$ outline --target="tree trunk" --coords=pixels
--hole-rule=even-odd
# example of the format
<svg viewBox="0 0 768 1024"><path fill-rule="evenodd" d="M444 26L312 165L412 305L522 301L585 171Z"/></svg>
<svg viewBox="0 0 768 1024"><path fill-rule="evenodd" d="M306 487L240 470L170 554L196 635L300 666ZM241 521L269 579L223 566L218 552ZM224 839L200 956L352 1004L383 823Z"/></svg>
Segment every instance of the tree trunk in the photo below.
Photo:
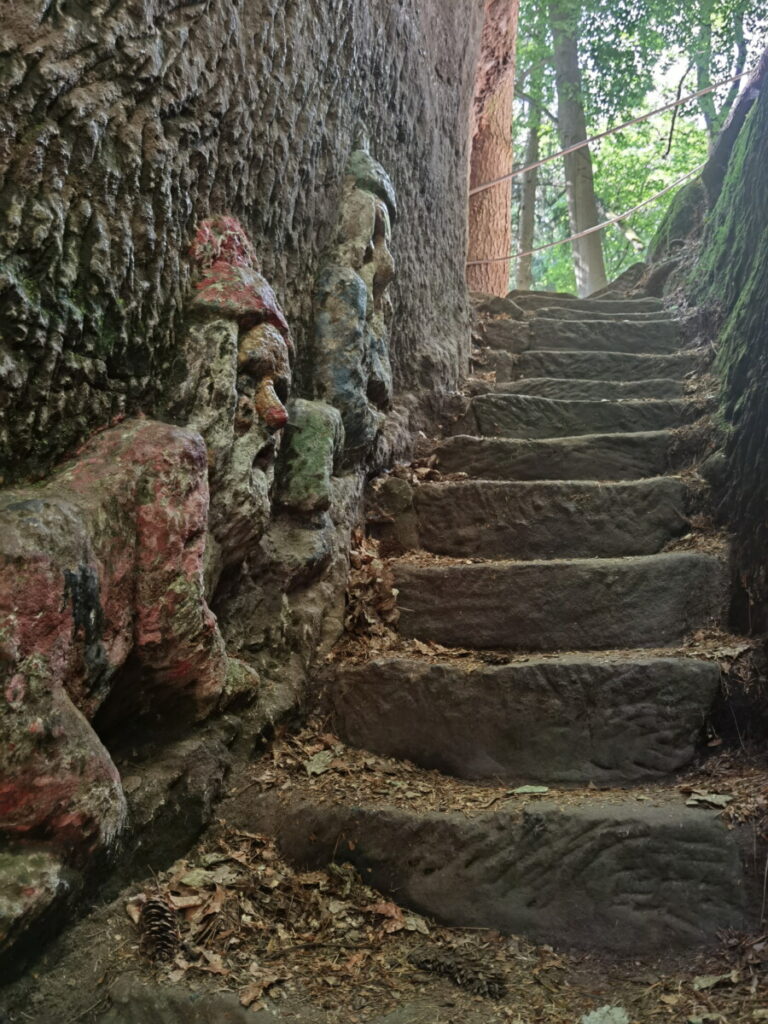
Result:
<svg viewBox="0 0 768 1024"><path fill-rule="evenodd" d="M474 129L470 171L470 189L509 173L512 168L512 108L514 92L514 61L518 5L517 0L486 0L482 50L476 81ZM507 180L470 198L468 261L492 259L511 251L511 181ZM467 280L470 290L500 295L506 294L509 286L509 263L505 260L467 267Z"/></svg>
<svg viewBox="0 0 768 1024"><path fill-rule="evenodd" d="M524 173L522 180L518 240L519 252L528 253L533 248L535 235L535 220L538 179L538 167ZM531 106L529 129L525 153L525 167L537 162L539 157L540 112L537 107ZM533 288L532 255L524 255L517 260L516 285L518 289L529 290Z"/></svg>
<svg viewBox="0 0 768 1024"><path fill-rule="evenodd" d="M565 149L587 138L586 123L578 55L578 12L571 12L561 0L557 0L549 5L554 44L554 63L558 101L558 126L561 145ZM576 234L595 226L598 220L590 147L586 146L564 157L564 162L571 231ZM602 232L595 232L572 242L578 295L585 296L605 286L607 282L602 249Z"/></svg>

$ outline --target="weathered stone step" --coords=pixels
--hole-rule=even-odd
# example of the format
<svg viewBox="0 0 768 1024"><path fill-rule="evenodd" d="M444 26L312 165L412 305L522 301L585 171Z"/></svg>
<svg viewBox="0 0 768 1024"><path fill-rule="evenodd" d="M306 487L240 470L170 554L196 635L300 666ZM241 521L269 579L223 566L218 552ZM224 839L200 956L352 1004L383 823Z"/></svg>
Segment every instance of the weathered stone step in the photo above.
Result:
<svg viewBox="0 0 768 1024"><path fill-rule="evenodd" d="M627 352L638 354L672 354L680 347L680 326L674 321L661 321L650 323L599 320L587 321L537 319L525 322L506 319L496 319L481 323L476 332L481 344L493 349L505 350L517 354L530 350Z"/></svg>
<svg viewBox="0 0 768 1024"><path fill-rule="evenodd" d="M334 860L352 863L368 883L418 911L452 926L491 928L562 947L593 948L631 955L714 941L721 929L746 927L744 873L736 840L714 812L685 807L681 798L650 804L628 797L618 801L586 796L579 799L500 803L494 812L439 813L356 804L353 792L346 803L318 804L311 794L284 798L262 797L258 811L242 823L245 828L275 833L284 856L304 868L317 868Z"/></svg>
<svg viewBox="0 0 768 1024"><path fill-rule="evenodd" d="M451 433L496 437L537 439L576 436L585 434L656 431L681 425L685 421L688 404L679 400L657 401L649 400L597 401L556 400L525 394L486 394L471 399L466 413L452 428Z"/></svg>
<svg viewBox="0 0 768 1024"><path fill-rule="evenodd" d="M420 546L429 551L448 556L516 559L602 557L651 554L685 530L686 487L680 478L664 477L632 482L610 483L562 481L528 482L468 481L419 484L413 491L413 509Z"/></svg>
<svg viewBox="0 0 768 1024"><path fill-rule="evenodd" d="M523 663L466 668L461 662L389 659L340 668L335 676L330 693L337 734L348 743L381 755L409 760L420 766L467 779L495 779L506 782L571 785L588 784L628 784L661 777L690 762L719 684L720 672L716 663L675 657L569 655L556 658L532 658Z"/></svg>
<svg viewBox="0 0 768 1024"><path fill-rule="evenodd" d="M613 312L602 309L581 309L562 305L558 306L536 308L533 314L534 318L577 320L616 320L643 323L663 321L669 321L673 319L667 310L631 312ZM497 307L496 313L508 315L519 307L511 300L502 300L508 302L508 310L504 307Z"/></svg>
<svg viewBox="0 0 768 1024"><path fill-rule="evenodd" d="M620 434L602 434L529 441L503 438L483 438L460 436L446 439L435 448L440 470L446 473L464 472L473 478L491 480L592 480L597 481L632 480L663 475L669 467L668 451L673 437L671 430Z"/></svg>
<svg viewBox="0 0 768 1024"><path fill-rule="evenodd" d="M610 381L556 378L531 378L515 381L485 382L480 379L470 378L467 383L468 389L473 395L488 394L523 394L559 400L594 401L598 400L626 400L649 399L657 400L680 399L683 393L683 381L660 378L642 381Z"/></svg>
<svg viewBox="0 0 768 1024"><path fill-rule="evenodd" d="M451 646L536 651L618 649L678 644L693 629L721 623L725 596L725 571L721 560L709 555L685 552L612 559L585 559L417 565L404 561L392 562L400 616L397 630L404 636Z"/></svg>
<svg viewBox="0 0 768 1024"><path fill-rule="evenodd" d="M666 311L663 302L657 298L627 299L581 299L566 293L530 292L512 290L506 296L519 306L527 311L556 306L573 309L617 314L626 313L641 313Z"/></svg>
<svg viewBox="0 0 768 1024"><path fill-rule="evenodd" d="M595 352L528 351L515 355L501 351L485 350L483 354L483 369L494 370L498 381L541 377L554 378L605 380L627 382L662 378L681 379L697 369L700 359L694 353L682 352L670 355L641 355L629 353Z"/></svg>

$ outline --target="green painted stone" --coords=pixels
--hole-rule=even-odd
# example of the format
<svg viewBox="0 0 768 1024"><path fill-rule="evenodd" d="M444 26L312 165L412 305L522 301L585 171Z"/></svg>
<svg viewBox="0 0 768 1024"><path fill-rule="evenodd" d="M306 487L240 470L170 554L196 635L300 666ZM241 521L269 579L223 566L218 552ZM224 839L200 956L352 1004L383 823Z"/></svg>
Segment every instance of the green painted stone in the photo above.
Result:
<svg viewBox="0 0 768 1024"><path fill-rule="evenodd" d="M380 197L387 205L392 221L396 221L397 213L397 205L395 189L389 176L382 166L368 153L364 150L356 150L351 155L346 170L348 175L354 177L357 186Z"/></svg>
<svg viewBox="0 0 768 1024"><path fill-rule="evenodd" d="M344 445L344 431L340 411L325 403L298 398L289 403L289 420L281 455L279 498L280 504L297 512L308 513L327 510L331 502L331 477Z"/></svg>

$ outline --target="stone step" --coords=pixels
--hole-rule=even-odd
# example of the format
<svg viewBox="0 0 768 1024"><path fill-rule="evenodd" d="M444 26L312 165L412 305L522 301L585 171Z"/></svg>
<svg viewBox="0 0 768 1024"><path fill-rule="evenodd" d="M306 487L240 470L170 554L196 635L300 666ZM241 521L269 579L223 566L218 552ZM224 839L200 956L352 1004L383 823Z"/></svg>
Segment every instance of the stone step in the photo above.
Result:
<svg viewBox="0 0 768 1024"><path fill-rule="evenodd" d="M726 585L724 565L716 556L685 552L622 558L521 561L419 565L405 560L392 562L399 613L398 630L403 636L453 646L533 651L623 649L678 644L692 630L722 623Z"/></svg>
<svg viewBox="0 0 768 1024"><path fill-rule="evenodd" d="M679 426L685 421L689 403L678 400L579 401L557 400L524 394L486 394L471 399L467 411L451 429L451 433L489 437L526 438L536 439L577 436L587 434L656 431Z"/></svg>
<svg viewBox="0 0 768 1024"><path fill-rule="evenodd" d="M653 323L639 323L628 321L595 320L591 321L557 320L539 319L530 322L531 349L554 351L598 351L661 354L674 353L681 345L681 334L679 324L675 321L660 321Z"/></svg>
<svg viewBox="0 0 768 1024"><path fill-rule="evenodd" d="M493 349L507 350L515 355L529 350L626 352L638 354L672 354L679 348L681 339L679 325L674 321L660 321L653 323L597 320L589 321L536 319L524 322L502 318L482 322L476 331L480 344Z"/></svg>
<svg viewBox="0 0 768 1024"><path fill-rule="evenodd" d="M610 483L562 481L526 482L468 481L421 484L414 489L413 502L419 546L434 553L456 557L479 557L495 559L518 559L608 557L657 553L666 542L685 531L686 486L680 478L664 477L632 482Z"/></svg>
<svg viewBox="0 0 768 1024"><path fill-rule="evenodd" d="M541 308L550 308L555 306L583 311L596 311L614 314L660 312L665 311L664 303L659 298L625 299L581 299L566 293L530 292L512 290L506 296L525 310L532 311Z"/></svg>
<svg viewBox="0 0 768 1024"><path fill-rule="evenodd" d="M469 378L468 389L473 395L486 394L518 394L533 395L550 399L587 401L598 400L654 399L681 399L683 392L683 381L661 378L638 381L614 381L540 377L513 381L502 381L489 384L479 379Z"/></svg>
<svg viewBox="0 0 768 1024"><path fill-rule="evenodd" d="M446 439L435 448L439 469L445 473L463 472L474 478L490 480L582 480L605 481L633 480L663 475L669 468L668 451L674 435L672 430L621 434L602 434L529 441L501 438L482 438L459 436Z"/></svg>
<svg viewBox="0 0 768 1024"><path fill-rule="evenodd" d="M482 369L496 371L497 380L514 380L540 377L618 381L622 382L641 381L659 378L682 379L696 370L700 364L700 358L693 353L683 352L670 355L642 355L619 352L587 352L527 351L517 355L489 349L482 351Z"/></svg>
<svg viewBox="0 0 768 1024"><path fill-rule="evenodd" d="M353 791L331 803L319 804L310 792L263 796L241 824L244 829L274 833L284 856L301 868L316 869L330 862L351 862L366 882L406 905L447 925L496 929L562 948L599 949L622 955L657 954L661 949L713 942L722 929L743 929L747 922L744 872L736 838L714 812L685 807L680 795L644 804L631 796L611 799L589 794L561 799L500 801L493 811L428 812L360 802Z"/></svg>
<svg viewBox="0 0 768 1024"><path fill-rule="evenodd" d="M533 318L577 320L589 321L594 320L611 320L628 321L642 323L674 320L668 311L664 309L650 312L614 312L598 309L580 309L561 305L562 306L542 307L533 310ZM517 319L516 310L521 309L511 300L500 300L509 304L505 307L498 306L487 310L496 314L509 315L514 314Z"/></svg>
<svg viewBox="0 0 768 1024"><path fill-rule="evenodd" d="M348 743L383 756L406 759L422 767L467 779L492 779L510 783L623 785L658 778L682 767L691 760L719 685L720 671L716 662L681 658L615 654L599 656L569 655L494 666L391 658L338 669L329 692L337 734Z"/></svg>

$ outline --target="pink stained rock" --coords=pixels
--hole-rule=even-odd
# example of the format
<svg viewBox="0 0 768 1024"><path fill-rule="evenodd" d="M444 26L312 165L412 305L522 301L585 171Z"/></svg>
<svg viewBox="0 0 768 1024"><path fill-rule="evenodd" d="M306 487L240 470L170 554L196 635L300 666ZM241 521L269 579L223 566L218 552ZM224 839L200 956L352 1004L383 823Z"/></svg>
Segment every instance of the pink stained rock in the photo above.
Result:
<svg viewBox="0 0 768 1024"><path fill-rule="evenodd" d="M235 664L228 661L217 623L204 598L202 571L208 509L206 446L194 431L146 420L132 420L98 434L84 446L77 461L66 465L45 484L0 493L0 830L11 836L51 839L68 850L68 859L80 860L97 848L112 847L123 825L125 805L116 769L88 720L108 707L110 721L130 728L133 714L152 707L180 718L202 718L214 707Z"/></svg>
<svg viewBox="0 0 768 1024"><path fill-rule="evenodd" d="M201 221L189 252L198 275L190 308L199 312L208 312L220 317L235 319L241 330L247 330L261 323L268 323L278 328L292 353L293 347L289 327L272 288L259 271L259 266L254 249L242 225L234 217L220 216Z"/></svg>

